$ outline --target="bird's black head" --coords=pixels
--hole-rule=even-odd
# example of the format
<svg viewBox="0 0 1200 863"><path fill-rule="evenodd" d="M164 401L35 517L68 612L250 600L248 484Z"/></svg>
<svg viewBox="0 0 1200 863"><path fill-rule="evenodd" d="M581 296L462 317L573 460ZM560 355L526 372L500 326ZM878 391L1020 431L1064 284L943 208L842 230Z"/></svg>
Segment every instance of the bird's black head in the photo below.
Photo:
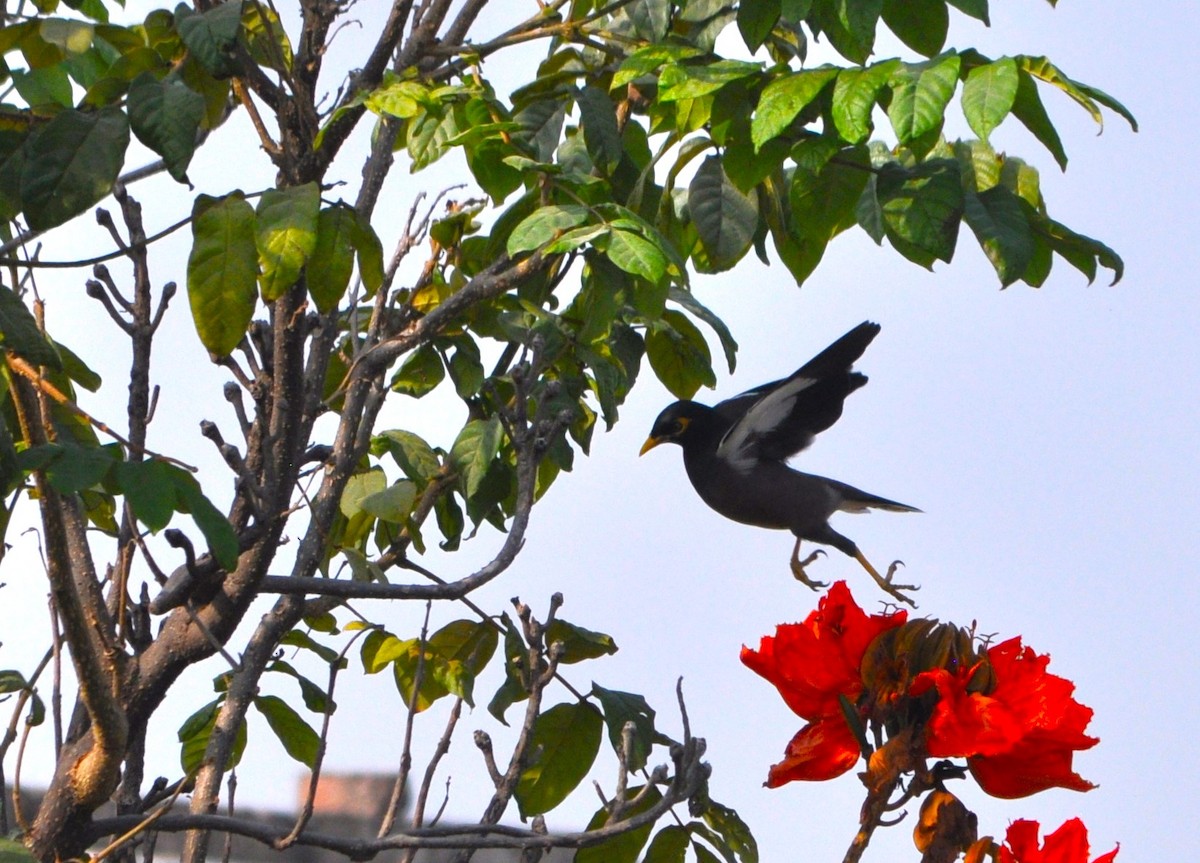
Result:
<svg viewBox="0 0 1200 863"><path fill-rule="evenodd" d="M707 425L714 410L710 407L691 401L677 401L663 410L654 422L649 436L638 454L644 454L659 444L671 442L683 445L690 439L696 436L700 429Z"/></svg>

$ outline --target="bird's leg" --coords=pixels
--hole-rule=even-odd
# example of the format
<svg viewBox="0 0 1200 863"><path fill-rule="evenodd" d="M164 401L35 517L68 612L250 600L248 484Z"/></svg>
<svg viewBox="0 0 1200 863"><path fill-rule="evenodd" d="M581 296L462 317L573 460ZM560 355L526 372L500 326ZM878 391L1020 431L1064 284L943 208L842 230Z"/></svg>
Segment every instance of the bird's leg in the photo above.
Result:
<svg viewBox="0 0 1200 863"><path fill-rule="evenodd" d="M902 592L906 590L916 591L920 586L907 584L895 584L892 579L898 566L902 565L901 561L895 561L890 565L886 576L881 576L860 551L856 547L854 556L858 561L884 591L901 602L906 603L915 608L916 604L911 598Z"/></svg>
<svg viewBox="0 0 1200 863"><path fill-rule="evenodd" d="M827 583L810 579L805 572L805 567L813 562L826 552L820 549L815 550L802 561L799 558L801 539L797 537L790 563L791 571L796 579L812 589L817 590L827 587Z"/></svg>

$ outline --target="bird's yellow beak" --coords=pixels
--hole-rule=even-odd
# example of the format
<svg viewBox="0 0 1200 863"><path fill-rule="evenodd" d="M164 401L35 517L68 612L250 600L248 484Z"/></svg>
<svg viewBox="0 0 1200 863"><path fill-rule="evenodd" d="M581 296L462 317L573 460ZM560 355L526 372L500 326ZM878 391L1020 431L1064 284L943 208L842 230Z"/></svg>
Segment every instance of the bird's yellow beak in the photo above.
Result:
<svg viewBox="0 0 1200 863"><path fill-rule="evenodd" d="M664 438L651 436L644 443L639 452L639 456L643 455L663 442Z"/></svg>

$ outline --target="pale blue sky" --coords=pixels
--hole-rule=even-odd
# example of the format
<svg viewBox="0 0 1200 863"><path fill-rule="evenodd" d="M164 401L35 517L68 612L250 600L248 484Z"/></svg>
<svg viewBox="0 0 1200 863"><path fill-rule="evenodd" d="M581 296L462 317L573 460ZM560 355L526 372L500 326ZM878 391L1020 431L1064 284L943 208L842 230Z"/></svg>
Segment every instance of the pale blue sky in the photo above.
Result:
<svg viewBox="0 0 1200 863"><path fill-rule="evenodd" d="M695 278L695 293L727 320L742 345L735 376L721 375L713 401L789 372L849 327L869 317L884 328L859 365L872 381L849 400L845 416L795 464L924 509L921 515L836 516L835 523L878 565L903 557L906 576L922 584L919 612L1013 636L1054 657L1050 670L1077 681L1079 699L1097 711L1091 729L1103 742L1077 758L1076 768L1101 788L1086 795L1057 791L1014 802L990 801L965 782L956 784L987 832L1002 834L1010 818L1034 818L1051 828L1077 814L1088 824L1097 853L1122 842L1122 860L1182 859L1194 845L1178 815L1200 796L1190 718L1195 712L1197 587L1192 572L1197 553L1198 321L1194 149L1199 130L1190 88L1200 72L1193 47L1200 17L1191 3L1061 2L994 2L990 31L954 12L951 44L992 54L1045 53L1069 75L1114 94L1138 116L1140 135L1110 115L1103 133L1066 98L1046 97L1071 161L1065 177L1023 129L1003 127L995 144L1037 165L1052 217L1114 246L1126 259L1126 277L1112 288L1103 274L1093 286L1059 260L1046 287L999 290L993 272L964 226L956 259L929 274L855 232L836 241L808 285L797 291L784 268L750 261L725 276ZM671 398L646 369L614 433L597 435L591 459L579 459L536 510L525 551L511 572L474 598L497 611L515 594L542 611L552 590L566 594L562 617L615 636L619 654L566 672L579 689L590 682L647 695L667 733L679 734L672 688L682 674L693 731L708 740L714 798L739 810L755 831L764 861L839 859L854 831L862 789L852 775L830 783L765 790L760 783L799 724L767 684L739 664L737 651L780 623L804 618L817 599L787 573L791 537L725 522L697 500L673 447L636 457L653 417ZM345 769L395 769L402 707L388 678L340 680L340 704L328 764ZM210 458L193 429L205 411L167 380L175 372L213 383L179 298L155 366L165 390L151 444L186 458ZM78 277L44 276L51 328L106 375L106 404L120 405L122 349L114 353L69 303L82 294ZM449 817L476 819L489 792L468 732L479 727L504 740L482 705L468 717L444 770L453 776ZM290 785L299 775L259 722L250 733L259 746L238 773L243 802L291 801ZM177 690L152 728L151 753L176 770L175 728L208 697L212 663ZM270 182L266 159L224 129L192 169L200 188L219 193L236 179L225 168L233 152ZM34 554L33 539L12 534L5 601L39 602L44 589L36 564L20 572L17 554ZM432 431L461 416L453 399L436 397L395 407L390 424ZM191 198L159 179L137 188L154 229L187 212ZM816 578L845 578L867 608L883 598L856 564L836 552L813 567ZM41 649L42 629L4 633L0 667L29 668ZM484 533L459 554L425 562L446 577L461 574L488 556L498 537ZM868 860L913 859L909 823L879 834ZM585 822L598 801L585 784L549 825L564 830ZM396 231L418 186L396 171L381 216L393 207ZM99 240L82 218L44 257L65 256ZM373 607L397 633L415 633L419 609ZM183 280L184 258L165 250L154 258L155 281ZM427 752L441 731L436 709L417 724ZM26 767L27 782L47 775L47 760L34 750ZM484 703L499 679L494 673L478 684ZM123 416L124 409L95 402L100 416ZM442 623L463 615L455 608L438 608ZM360 163L347 159L342 171L353 178ZM230 421L218 399L211 417ZM611 787L610 763L596 777Z"/></svg>

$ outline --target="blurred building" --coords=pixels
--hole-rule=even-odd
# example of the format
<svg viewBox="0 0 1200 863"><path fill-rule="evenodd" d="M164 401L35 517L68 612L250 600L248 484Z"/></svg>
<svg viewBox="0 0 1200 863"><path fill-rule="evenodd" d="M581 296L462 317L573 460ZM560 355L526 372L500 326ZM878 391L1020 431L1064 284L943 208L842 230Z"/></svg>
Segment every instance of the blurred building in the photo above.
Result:
<svg viewBox="0 0 1200 863"><path fill-rule="evenodd" d="M314 797L313 815L306 828L312 832L342 837L373 837L377 834L392 794L395 774L323 772ZM299 844L280 852L250 838L232 836L228 850L230 863L343 863L347 857L332 851ZM308 779L304 778L297 784L295 810L291 813L237 807L236 813L241 817L277 826L281 834L287 833L294 824L308 793ZM185 834L162 832L147 838L154 842L153 859L164 863L178 859ZM516 851L489 849L475 852L471 863L518 863L522 856ZM458 852L453 849L418 852L414 863L449 863ZM225 834L213 833L207 859L222 862L227 852ZM27 819L32 818L41 800L41 791L22 790L22 800ZM544 863L567 863L574 856L570 850L558 850L540 857ZM387 851L372 858L379 863L395 863L403 857L403 851ZM4 789L9 831L15 828L9 789ZM146 844L144 840L133 855L139 861L145 860ZM406 801L402 799L398 824L403 824Z"/></svg>

